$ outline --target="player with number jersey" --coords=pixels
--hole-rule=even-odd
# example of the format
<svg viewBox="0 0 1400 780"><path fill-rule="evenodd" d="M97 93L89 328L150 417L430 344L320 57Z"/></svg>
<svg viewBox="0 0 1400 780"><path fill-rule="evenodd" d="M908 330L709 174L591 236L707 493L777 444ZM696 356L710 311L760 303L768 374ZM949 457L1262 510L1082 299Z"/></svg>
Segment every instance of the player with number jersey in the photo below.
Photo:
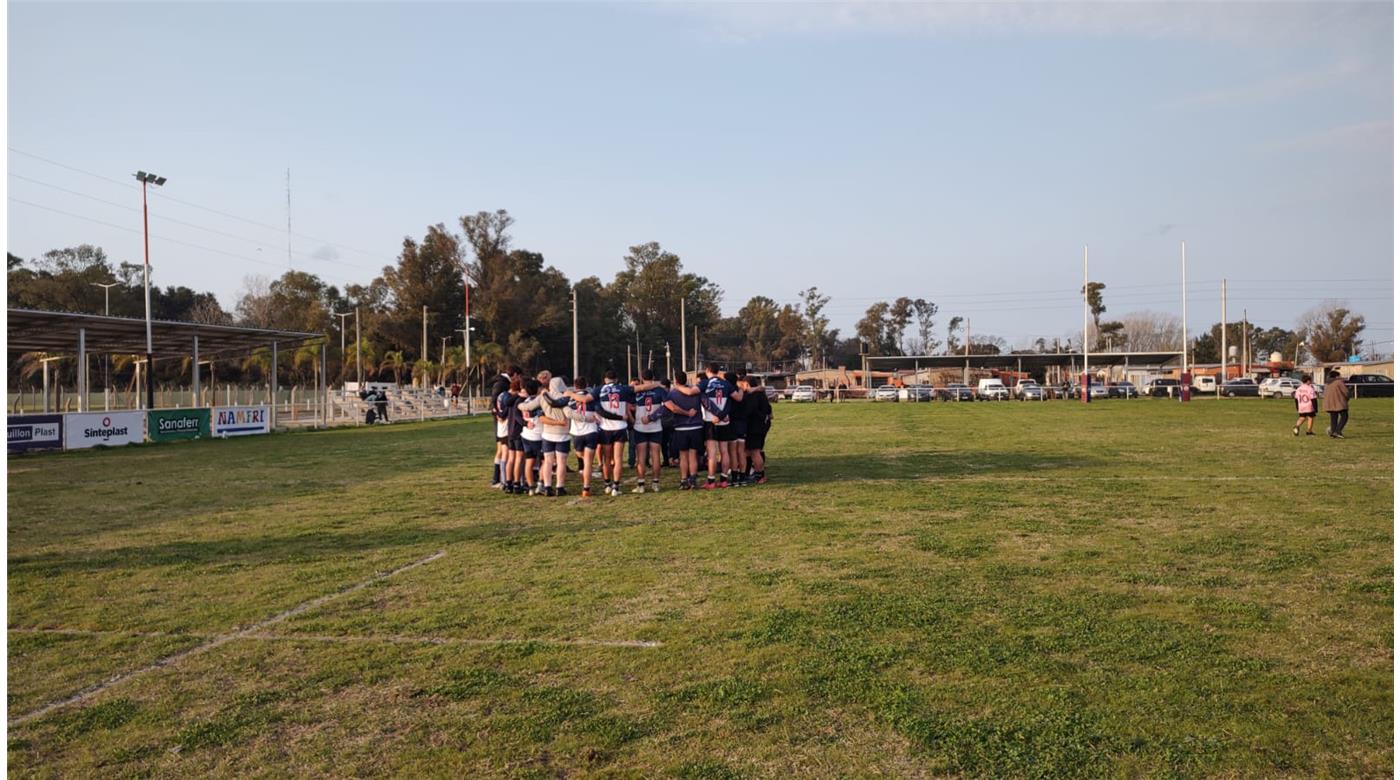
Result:
<svg viewBox="0 0 1400 780"><path fill-rule="evenodd" d="M565 395L566 385L561 377L552 377L548 388L541 396L541 407L545 413L541 417L544 453L543 482L546 487L546 496L562 496L567 494L565 486L571 422L563 409L571 403Z"/></svg>
<svg viewBox="0 0 1400 780"><path fill-rule="evenodd" d="M655 382L654 371L645 368L641 375L641 382L634 392L633 430L636 446L637 484L634 493L645 493L645 477L649 465L651 473L652 492L660 492L660 474L663 455L661 449L663 427L662 416L668 395L666 390Z"/></svg>
<svg viewBox="0 0 1400 780"><path fill-rule="evenodd" d="M719 372L718 364L710 363L707 367L705 380L702 384L702 411L707 423L706 447L708 456L706 489L728 488L728 471L733 468L733 447L734 433L729 420L731 402L737 400L740 396L736 389ZM716 473L719 472L720 482L716 484Z"/></svg>
<svg viewBox="0 0 1400 780"><path fill-rule="evenodd" d="M598 404L600 454L602 458L606 493L615 496L620 495L629 422L634 393L629 385L619 382L615 371L609 369L604 375L604 384L595 389L592 394Z"/></svg>

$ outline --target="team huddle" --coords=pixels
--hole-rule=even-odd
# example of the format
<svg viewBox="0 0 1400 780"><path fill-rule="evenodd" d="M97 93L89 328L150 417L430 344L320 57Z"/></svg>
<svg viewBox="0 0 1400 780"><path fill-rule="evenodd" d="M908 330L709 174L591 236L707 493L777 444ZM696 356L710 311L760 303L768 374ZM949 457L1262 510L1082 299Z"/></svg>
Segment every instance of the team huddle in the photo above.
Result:
<svg viewBox="0 0 1400 780"><path fill-rule="evenodd" d="M615 371L606 371L601 385L594 386L582 375L571 385L545 371L527 380L514 365L497 378L492 391L497 445L491 486L510 493L556 496L569 495L566 485L571 447L579 459L580 496L592 496L594 476L601 478L605 495L620 496L629 453L637 471L633 493L645 493L648 476L652 492L659 492L663 463L680 469L680 490L723 488L766 483L764 448L772 418L771 406L763 387L742 372L722 374L713 362L693 385L683 371L670 380L658 380L649 369L632 383L619 382ZM701 470L706 473L703 488L698 481Z"/></svg>

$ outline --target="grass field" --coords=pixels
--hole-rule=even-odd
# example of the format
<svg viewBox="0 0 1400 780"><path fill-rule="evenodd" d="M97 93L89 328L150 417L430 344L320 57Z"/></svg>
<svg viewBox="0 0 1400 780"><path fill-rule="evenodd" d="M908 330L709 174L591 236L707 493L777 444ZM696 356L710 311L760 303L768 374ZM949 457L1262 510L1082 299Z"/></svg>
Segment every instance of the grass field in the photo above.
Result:
<svg viewBox="0 0 1400 780"><path fill-rule="evenodd" d="M486 488L492 439L483 418L18 458L9 460L8 769L18 775L348 775L565 777L1105 776L1318 777L1390 776L1393 765L1392 402L1356 401L1346 441L1290 436L1291 403L1250 401L867 405L777 405L769 486L704 493L667 493L586 500L509 497ZM113 684L67 706L44 708L114 678Z"/></svg>

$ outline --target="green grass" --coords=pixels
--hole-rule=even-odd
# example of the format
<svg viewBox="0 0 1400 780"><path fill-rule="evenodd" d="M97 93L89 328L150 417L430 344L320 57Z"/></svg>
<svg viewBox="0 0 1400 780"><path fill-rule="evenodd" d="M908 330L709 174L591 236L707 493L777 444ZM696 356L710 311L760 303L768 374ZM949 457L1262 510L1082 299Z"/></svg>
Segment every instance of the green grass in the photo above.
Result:
<svg viewBox="0 0 1400 780"><path fill-rule="evenodd" d="M17 775L333 775L730 778L807 776L1128 777L1390 776L1392 770L1393 404L1357 401L1346 441L1291 437L1287 402L1141 400L1080 404L779 405L770 444L771 485L710 493L667 493L581 500L510 497L486 489L491 434L481 418L9 459L9 712L12 719L100 682L442 550L444 557L312 608L264 630L280 639L241 638L117 684L86 701L9 728L9 769ZM436 644L375 641L392 636L517 642ZM561 644L558 640L647 640L659 648Z"/></svg>

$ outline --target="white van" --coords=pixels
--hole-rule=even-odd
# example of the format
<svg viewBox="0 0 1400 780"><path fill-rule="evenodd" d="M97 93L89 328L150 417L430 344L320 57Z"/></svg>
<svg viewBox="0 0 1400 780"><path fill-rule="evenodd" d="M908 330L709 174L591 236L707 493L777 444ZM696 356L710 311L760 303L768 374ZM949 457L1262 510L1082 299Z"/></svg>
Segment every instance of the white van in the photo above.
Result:
<svg viewBox="0 0 1400 780"><path fill-rule="evenodd" d="M1193 375L1192 382L1192 386L1195 391L1201 393L1211 393L1215 392L1217 384L1214 375L1209 374Z"/></svg>
<svg viewBox="0 0 1400 780"><path fill-rule="evenodd" d="M997 378L978 379L977 394L979 399L984 400L1009 400L1010 394L1005 385Z"/></svg>

